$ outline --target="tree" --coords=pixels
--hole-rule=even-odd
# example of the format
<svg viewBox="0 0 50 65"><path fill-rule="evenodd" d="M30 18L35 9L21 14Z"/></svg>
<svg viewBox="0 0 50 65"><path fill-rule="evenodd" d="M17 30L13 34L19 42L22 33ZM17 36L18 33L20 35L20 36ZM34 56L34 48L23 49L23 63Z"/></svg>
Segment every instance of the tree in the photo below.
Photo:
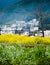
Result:
<svg viewBox="0 0 50 65"><path fill-rule="evenodd" d="M42 10L42 4L41 4L38 11L39 11L39 21L41 25L42 35L44 38L44 29L43 20L43 16L44 14Z"/></svg>
<svg viewBox="0 0 50 65"><path fill-rule="evenodd" d="M1 34L1 27L0 29L0 36Z"/></svg>
<svg viewBox="0 0 50 65"><path fill-rule="evenodd" d="M48 18L46 17L50 17L50 14L44 13L43 10L43 3L41 3L39 7L35 13L33 14L36 16L38 16L40 24L41 24L42 35L44 38L44 28L43 19Z"/></svg>
<svg viewBox="0 0 50 65"><path fill-rule="evenodd" d="M42 35L44 38L44 28L43 19L50 17L50 14L45 13L47 14L45 14L40 8L39 13L40 11L39 18L39 22L41 23Z"/></svg>

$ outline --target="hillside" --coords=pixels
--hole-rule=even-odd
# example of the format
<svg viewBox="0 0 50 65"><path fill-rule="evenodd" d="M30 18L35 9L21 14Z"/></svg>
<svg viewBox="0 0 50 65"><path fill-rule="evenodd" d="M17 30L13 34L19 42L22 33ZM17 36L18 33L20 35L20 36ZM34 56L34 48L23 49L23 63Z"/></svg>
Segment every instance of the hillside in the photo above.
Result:
<svg viewBox="0 0 50 65"><path fill-rule="evenodd" d="M35 14L33 13L39 13L37 12L40 6L41 2L43 3L42 6L43 8L42 9L43 13L48 14L50 13L50 6L49 8L50 4L50 1L48 0L44 1L46 0L37 0L39 1L35 0L22 0L18 2L11 5L12 6L3 7L5 8L0 8L0 13L1 11L0 16L0 26L1 24L10 23L8 24L15 22L17 20L18 21L25 20L26 22L34 18L35 18ZM46 25L50 20L50 16L48 21L48 17L46 21L47 23L45 23ZM37 15L36 18L38 18ZM49 24L50 24L50 23L49 22Z"/></svg>

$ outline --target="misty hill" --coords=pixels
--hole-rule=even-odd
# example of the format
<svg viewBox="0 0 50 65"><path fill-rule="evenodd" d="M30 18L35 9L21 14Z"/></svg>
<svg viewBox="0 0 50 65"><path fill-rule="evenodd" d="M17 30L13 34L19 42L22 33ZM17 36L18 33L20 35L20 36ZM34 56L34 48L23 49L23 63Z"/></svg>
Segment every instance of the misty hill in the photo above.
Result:
<svg viewBox="0 0 50 65"><path fill-rule="evenodd" d="M3 8L0 8L0 26L1 24L5 24L5 23L14 23L15 21L22 21L22 20L25 20L27 23L29 20L32 20L33 18L37 18L38 19L38 17L37 16L35 16L36 13L38 13L38 10L42 2L42 11L43 11L43 13L45 13L45 14L50 14L50 7L49 6L50 6L50 1L49 0L21 0L21 1L19 1L19 2L15 3L10 6L7 6ZM50 24L49 21L50 21L50 17L49 18L48 17L44 19L45 21L44 21L44 24ZM48 19L46 20L46 19ZM34 13L35 13L35 14ZM45 22L46 21L46 22Z"/></svg>

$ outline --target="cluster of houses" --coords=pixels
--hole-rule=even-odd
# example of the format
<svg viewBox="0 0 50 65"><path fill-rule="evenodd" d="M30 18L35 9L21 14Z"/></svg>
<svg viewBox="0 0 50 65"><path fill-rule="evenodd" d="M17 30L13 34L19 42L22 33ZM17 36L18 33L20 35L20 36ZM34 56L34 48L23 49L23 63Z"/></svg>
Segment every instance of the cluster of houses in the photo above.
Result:
<svg viewBox="0 0 50 65"><path fill-rule="evenodd" d="M32 19L32 20L28 22L22 21L16 21L16 23L9 25L3 25L1 28L1 34L14 34L27 35L32 36L33 34L33 36L37 35L35 36L39 35L37 36L42 36L41 30L40 32L39 29L39 21L35 20L37 19ZM45 32L44 30L45 36L50 36L50 31L46 30Z"/></svg>
<svg viewBox="0 0 50 65"><path fill-rule="evenodd" d="M38 31L38 23L40 22L35 19L32 20L28 22L22 21L16 21L16 23L9 25L5 25L1 27L1 34L15 34L28 35L33 35L34 30L35 31Z"/></svg>

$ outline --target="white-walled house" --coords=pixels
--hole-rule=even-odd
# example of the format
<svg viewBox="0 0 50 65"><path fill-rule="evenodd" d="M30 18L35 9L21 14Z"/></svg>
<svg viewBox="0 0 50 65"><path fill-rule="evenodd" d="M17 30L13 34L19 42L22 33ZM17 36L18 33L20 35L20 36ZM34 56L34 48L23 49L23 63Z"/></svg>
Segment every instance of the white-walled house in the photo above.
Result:
<svg viewBox="0 0 50 65"><path fill-rule="evenodd" d="M21 35L21 36L25 36L29 35L29 32L28 31L24 31Z"/></svg>
<svg viewBox="0 0 50 65"><path fill-rule="evenodd" d="M14 34L18 33L22 35L22 34L25 35L29 35L30 30L31 32L38 31L38 23L40 22L35 19L32 20L28 22L22 21L16 21L16 23L12 24L9 26L5 25L2 27L1 34Z"/></svg>
<svg viewBox="0 0 50 65"><path fill-rule="evenodd" d="M50 37L50 30L45 30L44 33L44 37ZM36 36L43 36L42 31L38 31L35 35Z"/></svg>
<svg viewBox="0 0 50 65"><path fill-rule="evenodd" d="M46 30L45 32L44 30L44 36L46 36L50 37L50 30Z"/></svg>
<svg viewBox="0 0 50 65"><path fill-rule="evenodd" d="M1 34L14 34L15 33L12 29L12 28L5 25L6 26L3 26L1 30Z"/></svg>

